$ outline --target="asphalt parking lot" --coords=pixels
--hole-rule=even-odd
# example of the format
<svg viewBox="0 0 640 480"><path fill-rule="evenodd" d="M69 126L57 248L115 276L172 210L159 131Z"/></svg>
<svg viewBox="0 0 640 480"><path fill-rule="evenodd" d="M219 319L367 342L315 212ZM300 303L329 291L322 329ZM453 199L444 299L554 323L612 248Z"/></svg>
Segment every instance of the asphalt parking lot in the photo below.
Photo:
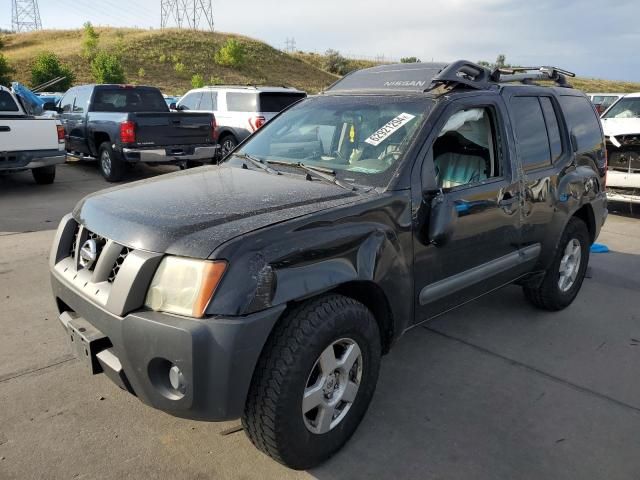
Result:
<svg viewBox="0 0 640 480"><path fill-rule="evenodd" d="M384 360L377 392L365 420L347 446L324 466L307 472L291 472L259 453L235 427L240 423L206 424L177 419L144 406L102 376L90 377L69 352L49 291L47 256L57 222L82 196L106 186L93 164L74 164L61 167L54 186L36 186L28 173L0 178L0 434L0 479L241 478L301 478L336 479L373 478L473 479L639 479L640 470L640 218L627 213L611 215L599 241L608 245L612 252L592 256L590 272L577 301L565 311L553 314L537 311L525 303L518 287L510 287L409 332ZM140 167L131 173L136 180L175 169L170 167L154 168Z"/></svg>

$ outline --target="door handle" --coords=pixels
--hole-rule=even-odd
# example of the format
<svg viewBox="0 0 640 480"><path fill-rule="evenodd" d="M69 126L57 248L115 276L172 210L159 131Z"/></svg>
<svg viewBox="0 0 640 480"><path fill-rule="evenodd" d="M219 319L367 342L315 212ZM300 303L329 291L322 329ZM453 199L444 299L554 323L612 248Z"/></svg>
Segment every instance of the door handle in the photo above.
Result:
<svg viewBox="0 0 640 480"><path fill-rule="evenodd" d="M8 126L0 126L0 132L10 132L11 130L12 129Z"/></svg>

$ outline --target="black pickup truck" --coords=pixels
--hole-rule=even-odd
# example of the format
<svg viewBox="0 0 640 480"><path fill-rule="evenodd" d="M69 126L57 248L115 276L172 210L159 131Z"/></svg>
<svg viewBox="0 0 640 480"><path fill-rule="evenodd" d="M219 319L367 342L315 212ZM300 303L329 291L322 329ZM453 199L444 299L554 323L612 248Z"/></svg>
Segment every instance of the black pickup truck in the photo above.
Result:
<svg viewBox="0 0 640 480"><path fill-rule="evenodd" d="M125 171L125 164L143 163L177 163L184 167L194 166L213 159L217 151L217 138L215 118L211 113L174 112L170 111L160 91L155 87L122 85L85 85L71 88L60 101L58 105L61 120L65 129L66 149L69 158L98 158L102 175L110 182L120 181Z"/></svg>
<svg viewBox="0 0 640 480"><path fill-rule="evenodd" d="M584 94L569 87L562 70L544 67L534 71L491 71L463 60L450 64L386 65L350 74L322 94L303 100L276 117L236 149L221 165L171 174L90 195L61 221L50 257L53 292L69 342L92 373L102 373L147 404L177 416L208 421L224 421L241 417L246 434L259 449L292 468L308 468L328 458L348 440L365 414L375 390L381 357L406 330L511 282L522 285L527 301L550 312L568 307L580 293L592 246L607 216L605 186L607 170L604 137L596 111ZM535 79L557 82L558 86L536 86Z"/></svg>

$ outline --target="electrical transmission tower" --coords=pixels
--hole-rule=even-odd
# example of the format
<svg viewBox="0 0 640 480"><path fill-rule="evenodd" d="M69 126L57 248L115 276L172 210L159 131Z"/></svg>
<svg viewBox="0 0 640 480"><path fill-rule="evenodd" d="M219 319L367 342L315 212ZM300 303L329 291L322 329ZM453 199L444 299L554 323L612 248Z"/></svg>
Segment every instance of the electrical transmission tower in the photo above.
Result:
<svg viewBox="0 0 640 480"><path fill-rule="evenodd" d="M285 43L285 51L289 53L292 53L296 51L296 42L295 38L288 38L287 36Z"/></svg>
<svg viewBox="0 0 640 480"><path fill-rule="evenodd" d="M205 30L214 31L212 0L161 0L161 28L165 28L176 27L181 29L186 28L196 30Z"/></svg>
<svg viewBox="0 0 640 480"><path fill-rule="evenodd" d="M12 30L15 32L23 32L43 29L37 0L12 0Z"/></svg>

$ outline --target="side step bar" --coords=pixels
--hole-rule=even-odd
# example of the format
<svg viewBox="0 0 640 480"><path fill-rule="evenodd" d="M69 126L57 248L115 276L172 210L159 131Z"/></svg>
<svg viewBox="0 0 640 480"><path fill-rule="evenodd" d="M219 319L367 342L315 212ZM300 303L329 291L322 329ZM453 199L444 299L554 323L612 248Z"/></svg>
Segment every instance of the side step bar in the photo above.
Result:
<svg viewBox="0 0 640 480"><path fill-rule="evenodd" d="M75 162L83 160L89 160L93 161L97 160L97 158L92 156L81 154L67 152L66 155L66 161L69 162Z"/></svg>

